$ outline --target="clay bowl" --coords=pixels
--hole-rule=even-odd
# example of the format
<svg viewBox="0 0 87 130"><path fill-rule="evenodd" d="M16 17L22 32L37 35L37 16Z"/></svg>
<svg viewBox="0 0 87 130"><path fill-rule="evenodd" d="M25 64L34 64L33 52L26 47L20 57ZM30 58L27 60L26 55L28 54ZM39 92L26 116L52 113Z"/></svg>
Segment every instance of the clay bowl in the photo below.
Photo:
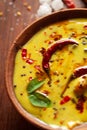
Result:
<svg viewBox="0 0 87 130"><path fill-rule="evenodd" d="M59 128L52 128L52 127L36 118L25 110L18 101L15 95L13 87L13 76L14 66L14 62L16 54L20 47L21 46L22 46L36 33L42 28L43 28L48 25L54 22L56 22L68 19L75 18L87 18L87 9L71 9L69 10L62 10L58 12L52 14L48 16L44 16L46 17L40 19L36 21L30 25L24 30L21 33L15 40L12 44L12 45L9 50L6 64L6 70L5 74L6 86L7 91L10 98L13 104L19 113L28 121L32 123L38 127L42 128L40 129L53 130L63 130ZM87 125L82 125L82 127L75 128L74 130L76 129L77 130L87 130Z"/></svg>

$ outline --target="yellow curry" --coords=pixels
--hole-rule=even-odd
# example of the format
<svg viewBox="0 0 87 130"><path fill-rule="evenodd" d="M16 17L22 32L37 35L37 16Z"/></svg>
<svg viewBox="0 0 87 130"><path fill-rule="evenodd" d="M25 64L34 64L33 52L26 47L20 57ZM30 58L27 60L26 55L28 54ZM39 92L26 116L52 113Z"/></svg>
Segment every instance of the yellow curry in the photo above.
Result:
<svg viewBox="0 0 87 130"><path fill-rule="evenodd" d="M83 18L84 19L80 18L76 19L66 20L64 21L52 24L44 28L39 31L23 46L19 50L16 56L15 63L13 82L14 86L14 90L17 98L20 103L23 107L25 109L30 113L44 122L50 125L55 126L65 127L66 129L70 129L77 125L81 124L82 123L87 122L87 19Z"/></svg>

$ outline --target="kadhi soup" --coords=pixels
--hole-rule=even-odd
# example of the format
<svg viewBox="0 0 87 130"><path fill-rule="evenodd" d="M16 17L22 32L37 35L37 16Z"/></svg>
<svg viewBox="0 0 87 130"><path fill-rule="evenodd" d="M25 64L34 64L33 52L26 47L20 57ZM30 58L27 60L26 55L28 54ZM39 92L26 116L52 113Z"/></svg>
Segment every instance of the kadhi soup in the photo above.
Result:
<svg viewBox="0 0 87 130"><path fill-rule="evenodd" d="M55 128L62 128L62 130L71 130L87 122L87 18L71 18L69 19L68 19L52 23L42 28L36 33L22 46L20 46L20 48L17 52L15 59L13 75L13 80L14 92L17 99L19 103L23 108L26 111L32 115L37 119L49 125L52 129Z"/></svg>

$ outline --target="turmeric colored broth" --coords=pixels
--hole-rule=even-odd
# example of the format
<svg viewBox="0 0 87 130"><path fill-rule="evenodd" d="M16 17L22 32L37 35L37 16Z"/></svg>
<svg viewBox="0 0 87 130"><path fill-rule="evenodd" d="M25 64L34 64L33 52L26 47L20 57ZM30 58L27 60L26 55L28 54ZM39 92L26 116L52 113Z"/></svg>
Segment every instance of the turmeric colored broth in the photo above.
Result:
<svg viewBox="0 0 87 130"><path fill-rule="evenodd" d="M76 68L87 65L87 19L77 18L79 19L73 19L60 22L50 25L44 28L35 34L18 52L16 56L15 63L13 82L14 86L14 90L17 98L21 105L30 113L36 116L36 117L50 125L59 126L63 126L67 128L68 129L73 127L84 122L87 122L87 99L84 102L81 111L78 105L78 93L74 93L75 86L75 82L77 82L78 78L74 79L76 80L71 81L68 87L64 93L63 97L61 97L61 94L70 76ZM45 79L45 83L37 90L42 93L43 93L48 96L52 103L52 104L49 108L37 107L33 106L29 100L27 90L27 86L29 82L33 79L37 77L38 74L40 79L40 77ZM79 45L77 46L72 45L68 45L64 47L60 50L57 50L52 56L49 62L50 68L51 85L49 87L49 79L42 67L42 61L43 57L42 52L43 48L47 50L47 49L57 41L64 39L72 39L77 41ZM27 50L27 59L29 59L29 62L26 61L22 55L22 53L23 49ZM87 94L86 90L84 94L86 98ZM64 102L64 97L68 98L68 101L67 98Z"/></svg>

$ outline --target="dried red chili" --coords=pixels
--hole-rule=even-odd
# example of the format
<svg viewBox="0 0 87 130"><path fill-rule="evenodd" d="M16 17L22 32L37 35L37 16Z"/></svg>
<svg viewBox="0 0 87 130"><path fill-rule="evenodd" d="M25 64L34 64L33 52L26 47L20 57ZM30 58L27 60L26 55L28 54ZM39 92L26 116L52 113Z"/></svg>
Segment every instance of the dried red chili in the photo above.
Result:
<svg viewBox="0 0 87 130"><path fill-rule="evenodd" d="M84 66L80 67L76 69L75 70L73 74L73 78L77 78L83 75L87 74L87 66Z"/></svg>
<svg viewBox="0 0 87 130"><path fill-rule="evenodd" d="M81 76L87 74L87 66L83 66L83 67L76 68L73 73L69 78L67 83L61 94L61 98L62 97L68 87L68 85L72 80Z"/></svg>
<svg viewBox="0 0 87 130"><path fill-rule="evenodd" d="M80 111L80 113L82 113L84 109L84 102L86 101L86 97L85 96L81 96L81 98L80 96L76 105L76 109Z"/></svg>
<svg viewBox="0 0 87 130"><path fill-rule="evenodd" d="M86 29L87 31L87 25L84 25L84 29Z"/></svg>
<svg viewBox="0 0 87 130"><path fill-rule="evenodd" d="M66 103L69 101L70 101L71 98L68 96L67 96L63 97L63 98L60 102L61 106L62 105Z"/></svg>
<svg viewBox="0 0 87 130"><path fill-rule="evenodd" d="M30 58L31 54L27 54L27 49L22 49L21 55L23 60L25 60L25 62L29 64L33 64L34 62L34 60Z"/></svg>
<svg viewBox="0 0 87 130"><path fill-rule="evenodd" d="M68 39L64 40L60 40L56 42L54 43L56 44L51 45L51 47L46 50L48 51L45 51L43 55L42 66L45 72L48 74L49 70L49 61L53 53L59 49L60 50L65 46L71 44L77 44L77 45L79 44L75 41L71 39Z"/></svg>
<svg viewBox="0 0 87 130"><path fill-rule="evenodd" d="M68 8L75 8L76 7L74 1L72 0L63 0L64 4L65 3Z"/></svg>
<svg viewBox="0 0 87 130"><path fill-rule="evenodd" d="M29 77L29 81L30 81L34 78L31 77Z"/></svg>
<svg viewBox="0 0 87 130"><path fill-rule="evenodd" d="M28 59L27 58L26 63L31 64L35 63L34 62L34 60L32 59Z"/></svg>

